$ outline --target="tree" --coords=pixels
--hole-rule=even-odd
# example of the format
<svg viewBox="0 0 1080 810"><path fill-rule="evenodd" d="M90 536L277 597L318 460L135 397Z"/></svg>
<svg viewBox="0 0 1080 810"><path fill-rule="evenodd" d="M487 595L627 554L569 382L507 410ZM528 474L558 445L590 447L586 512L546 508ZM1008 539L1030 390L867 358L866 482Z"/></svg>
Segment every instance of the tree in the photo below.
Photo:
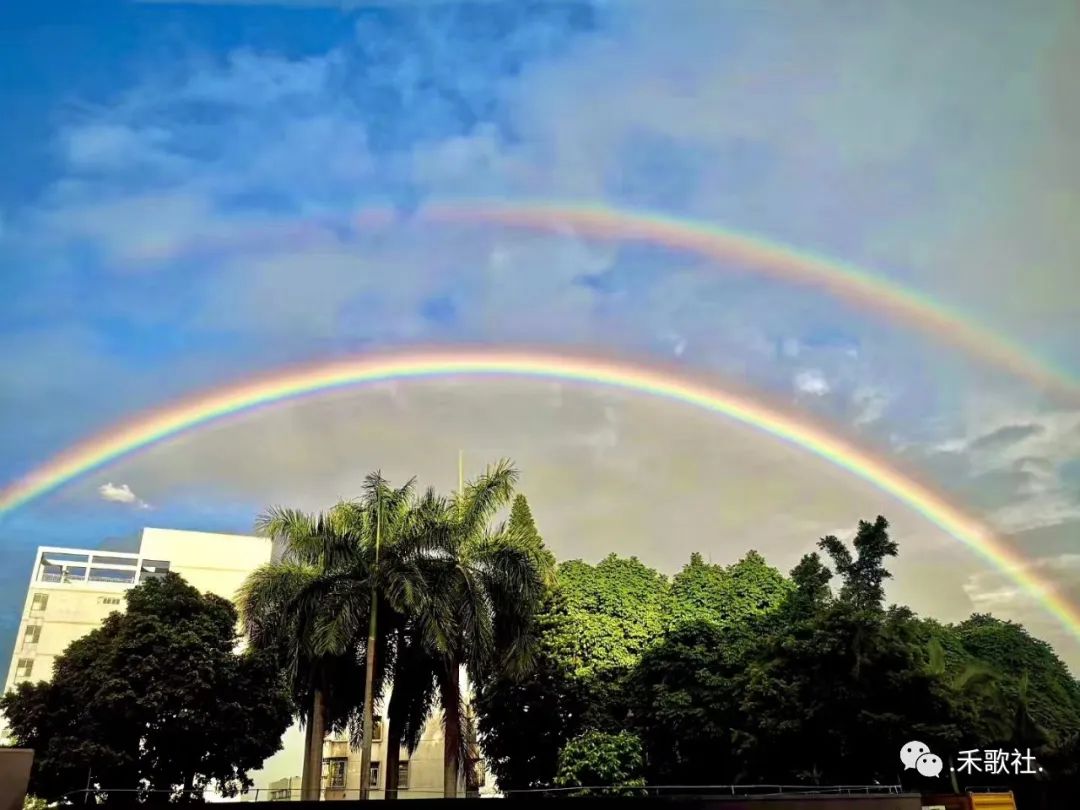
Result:
<svg viewBox="0 0 1080 810"><path fill-rule="evenodd" d="M509 791L552 786L558 771L558 753L566 743L588 730L619 731L626 725L624 682L645 649L660 635L667 621L668 583L664 577L634 558L621 558L611 555L594 566L577 560L562 563L545 593L536 621L537 649L532 674L526 679L511 678L498 671L477 681L476 705L484 752L501 788Z"/></svg>
<svg viewBox="0 0 1080 810"><path fill-rule="evenodd" d="M643 787L645 783L641 775L643 766L641 742L636 735L628 732L610 733L591 731L571 741L560 751L558 771L555 782L560 787L583 787L571 795L610 794L622 794L639 792L632 789Z"/></svg>
<svg viewBox="0 0 1080 810"><path fill-rule="evenodd" d="M388 708L385 756L385 799L396 800L398 796L400 749L403 745L411 754L418 747L424 727L434 705L436 696L436 659L426 646L423 634L414 622L406 622L395 630L395 649L392 686Z"/></svg>
<svg viewBox="0 0 1080 810"><path fill-rule="evenodd" d="M845 545L833 535L820 539L819 546L829 554L835 570L844 579L839 597L859 609L882 609L884 600L883 582L892 575L884 566L885 557L896 557L898 545L889 538L887 520L879 515L873 524L861 520L853 543L856 553L854 559Z"/></svg>
<svg viewBox="0 0 1080 810"><path fill-rule="evenodd" d="M549 577L553 577L556 569L556 562L554 556L546 547L533 519L532 513L525 495L518 493L514 498L507 525L507 529L511 535L517 538L520 543L535 548L537 554L544 564L544 568Z"/></svg>
<svg viewBox="0 0 1080 810"><path fill-rule="evenodd" d="M0 700L17 744L36 749L31 791L50 798L86 788L88 772L97 788L166 791L181 799L200 797L211 785L227 796L252 786L248 773L277 750L290 718L290 697L272 660L260 652L235 653L237 612L229 601L210 594L202 595L174 573L144 583L126 593L127 612L110 614L102 626L72 643L55 661L52 681L21 685ZM133 796L115 795L114 802Z"/></svg>
<svg viewBox="0 0 1080 810"><path fill-rule="evenodd" d="M768 565L762 556L755 551L750 551L745 557L729 567L706 564L699 553L692 554L690 562L673 578L671 585L670 614L669 626L673 628L682 624L706 621L725 627L745 622L776 610L783 602L792 584L776 569Z"/></svg>
<svg viewBox="0 0 1080 810"><path fill-rule="evenodd" d="M404 544L402 536L412 524L410 514L413 479L400 489L393 490L379 472L366 477L363 503L359 509L341 508L344 521L368 541L361 541L361 550L369 554L354 575L358 583L368 579L370 586L368 625L362 717L362 743L360 799L369 798L371 753L374 731L374 704L382 694L382 682L376 683L376 661L378 645L386 637L379 634L378 611L381 598L395 583L393 576L401 573L400 569L391 567L386 577L380 567L380 556L384 541L390 551L401 551Z"/></svg>
<svg viewBox="0 0 1080 810"><path fill-rule="evenodd" d="M437 678L444 725L444 796L455 797L468 734L463 725L461 675L463 668L475 684L497 670L518 678L531 666L535 652L534 622L548 574L546 559L534 537L522 533L520 523L514 528L504 525L493 528L488 525L495 513L509 502L518 473L509 461L501 461L467 485L445 508L441 517L427 520L429 536L437 538L439 566L431 598L413 616L427 627L428 645L438 656Z"/></svg>
<svg viewBox="0 0 1080 810"><path fill-rule="evenodd" d="M662 633L667 621L669 598L669 584L663 575L641 563L636 557L624 558L611 554L594 566L576 560L563 563L558 570L559 581L567 602L567 608L575 620L569 653L575 661L578 675L584 677L605 673L625 672L636 663L644 649Z"/></svg>
<svg viewBox="0 0 1080 810"><path fill-rule="evenodd" d="M650 783L669 784L705 784L740 780L741 770L733 755L742 723L739 677L751 660L747 654L758 635L756 628L746 624L723 627L716 622L700 620L675 627L642 655L631 679L631 712L633 725L639 730L646 756L645 773Z"/></svg>
<svg viewBox="0 0 1080 810"><path fill-rule="evenodd" d="M791 580L793 589L784 606L790 620L796 620L801 617L805 617L823 609L833 598L828 584L832 577L832 573L822 562L819 554L814 552L804 556L791 572Z"/></svg>
<svg viewBox="0 0 1080 810"><path fill-rule="evenodd" d="M1021 625L985 615L976 614L955 627L953 631L964 652L999 674L1001 689L1006 706L997 708L1012 717L1009 737L1001 742L1036 745L1061 741L1080 731L1080 684L1071 675L1066 666L1047 643L1033 637Z"/></svg>
<svg viewBox="0 0 1080 810"><path fill-rule="evenodd" d="M571 739L583 731L594 693L588 680L576 676L571 658L567 651L567 640L574 634L573 623L560 588L556 584L546 592L536 619L536 631L539 641L532 671L527 678L516 678L501 672L492 672L477 683L474 701L484 753L501 789L508 792L551 786L557 773L559 751Z"/></svg>
<svg viewBox="0 0 1080 810"><path fill-rule="evenodd" d="M358 550L361 539L328 514L307 514L292 509L272 508L256 519L256 531L280 543L281 559L261 566L246 579L238 598L241 618L252 647L273 656L279 667L287 674L295 712L306 728L305 749L301 781L301 798L316 801L320 796L324 739L328 731L341 731L357 724L360 706L355 685L363 677L364 669L354 638L331 638L327 631L336 622L344 600L352 611L367 612L367 591L341 576L363 562Z"/></svg>

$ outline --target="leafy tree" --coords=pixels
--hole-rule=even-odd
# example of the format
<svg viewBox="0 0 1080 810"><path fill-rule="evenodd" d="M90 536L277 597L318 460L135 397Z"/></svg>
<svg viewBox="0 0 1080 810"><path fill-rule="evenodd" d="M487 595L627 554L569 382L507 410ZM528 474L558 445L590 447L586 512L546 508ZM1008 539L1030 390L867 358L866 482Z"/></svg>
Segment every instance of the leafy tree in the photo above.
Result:
<svg viewBox="0 0 1080 810"><path fill-rule="evenodd" d="M833 574L822 562L819 554L815 552L804 556L791 572L791 580L793 589L784 606L788 618L792 620L808 616L823 609L832 599L829 583Z"/></svg>
<svg viewBox="0 0 1080 810"><path fill-rule="evenodd" d="M745 622L776 610L783 602L792 585L777 569L768 565L762 556L755 551L751 551L741 560L727 568L705 563L700 554L694 553L690 561L672 580L671 587L669 627L673 627L698 621L707 621L725 627Z"/></svg>
<svg viewBox="0 0 1080 810"><path fill-rule="evenodd" d="M565 743L583 731L593 696L588 680L577 676L567 643L573 632L573 623L560 588L552 586L545 595L535 624L539 642L531 674L526 678L516 678L497 671L476 683L474 701L484 753L501 789L505 791L540 788L551 785L557 772L559 751Z"/></svg>
<svg viewBox="0 0 1080 810"><path fill-rule="evenodd" d="M553 554L546 547L533 519L532 513L525 495L519 493L514 498L507 525L508 532L513 536L524 546L532 547L543 562L545 571L549 577L549 583L555 572L557 564Z"/></svg>
<svg viewBox="0 0 1080 810"><path fill-rule="evenodd" d="M841 601L765 640L756 660L739 680L740 708L746 722L736 752L751 778L769 781L807 781L820 784L864 783L894 779L895 747L905 739L918 738L937 750L949 750L962 738L964 715L956 706L952 693L939 677L927 670L915 637L913 618L907 610L859 610Z"/></svg>
<svg viewBox="0 0 1080 810"><path fill-rule="evenodd" d="M667 579L634 558L619 558L612 554L594 566L580 561L563 562L549 585L537 621L538 647L532 675L523 680L498 674L477 680L476 705L485 754L502 790L513 790L551 786L557 773L557 752L570 740L588 729L618 732L625 722L624 682L633 665L664 629L668 592Z"/></svg>
<svg viewBox="0 0 1080 810"><path fill-rule="evenodd" d="M576 560L563 563L559 568L558 575L568 611L575 619L571 637L567 639L577 675L583 677L624 672L636 662L646 647L661 634L666 625L669 600L669 584L663 575L644 565L636 557L622 558L612 554L594 566Z"/></svg>
<svg viewBox="0 0 1080 810"><path fill-rule="evenodd" d="M581 791L575 791L573 795L607 794L621 794L638 792L626 788L643 787L645 783L642 777L643 762L641 742L636 735L628 732L610 733L590 731L566 744L559 754L558 771L555 782L560 787L583 787ZM612 786L598 789L595 786Z"/></svg>
<svg viewBox="0 0 1080 810"><path fill-rule="evenodd" d="M854 558L845 545L833 535L821 539L818 545L830 555L836 572L842 577L843 583L840 594L841 600L848 602L858 609L881 609L884 601L883 581L892 576L885 566L885 558L896 556L898 546L889 538L887 520L879 515L873 524L861 520L853 544L856 554Z"/></svg>
<svg viewBox="0 0 1080 810"><path fill-rule="evenodd" d="M646 761L645 773L649 781L661 784L706 784L740 779L741 770L733 756L742 718L740 703L740 675L748 663L745 652L752 647L755 629L745 625L723 627L714 622L704 620L678 626L643 654L632 678L632 723L638 728L645 747Z"/></svg>
<svg viewBox="0 0 1080 810"><path fill-rule="evenodd" d="M1033 637L1021 625L977 613L954 628L955 636L966 653L999 674L1006 707L996 707L999 714L1004 713L1010 717L1011 727L1004 742L1035 745L1062 740L1080 731L1080 686L1049 644Z"/></svg>
<svg viewBox="0 0 1080 810"><path fill-rule="evenodd" d="M270 657L257 652L237 654L237 613L231 602L210 594L202 595L174 573L144 583L126 593L127 612L110 614L102 626L72 643L55 661L52 681L20 685L0 701L18 745L36 749L31 789L36 795L52 797L86 788L88 774L100 789L137 788L166 791L190 800L212 785L228 796L252 785L248 773L277 750L290 718L289 694ZM120 802L125 796L117 793L111 800Z"/></svg>

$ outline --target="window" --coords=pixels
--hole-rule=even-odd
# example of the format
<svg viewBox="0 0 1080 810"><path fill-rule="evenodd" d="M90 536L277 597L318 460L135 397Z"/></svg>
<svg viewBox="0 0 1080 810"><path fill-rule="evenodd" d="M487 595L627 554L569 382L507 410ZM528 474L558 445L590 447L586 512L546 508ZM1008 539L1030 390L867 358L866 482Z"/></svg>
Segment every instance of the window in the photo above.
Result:
<svg viewBox="0 0 1080 810"><path fill-rule="evenodd" d="M409 790L409 761L404 761L399 763L398 770L398 790Z"/></svg>
<svg viewBox="0 0 1080 810"><path fill-rule="evenodd" d="M23 639L23 643L28 644L35 644L39 641L41 629L41 625L28 625L25 630Z"/></svg>
<svg viewBox="0 0 1080 810"><path fill-rule="evenodd" d="M47 608L48 600L48 594L42 593L35 593L33 596L31 606L31 610L38 611L42 611Z"/></svg>
<svg viewBox="0 0 1080 810"><path fill-rule="evenodd" d="M375 716L374 719L373 730L373 734L372 738L373 742L379 742L382 738L382 724L380 716Z"/></svg>
<svg viewBox="0 0 1080 810"><path fill-rule="evenodd" d="M120 597L106 597L98 597L98 603L105 605L119 605L121 601Z"/></svg>
<svg viewBox="0 0 1080 810"><path fill-rule="evenodd" d="M159 560L142 560L139 578L141 582L150 579L163 577L170 569L170 562Z"/></svg>
<svg viewBox="0 0 1080 810"><path fill-rule="evenodd" d="M16 677L21 678L27 678L31 676L33 667L34 659L30 658L19 658L17 664Z"/></svg>
<svg viewBox="0 0 1080 810"><path fill-rule="evenodd" d="M327 776L326 788L329 790L344 790L346 781L347 763L347 758L334 758L324 760L324 764Z"/></svg>
<svg viewBox="0 0 1080 810"><path fill-rule="evenodd" d="M380 766L380 762L376 761L372 761L370 764L369 777L369 785L370 789L376 789L379 783Z"/></svg>

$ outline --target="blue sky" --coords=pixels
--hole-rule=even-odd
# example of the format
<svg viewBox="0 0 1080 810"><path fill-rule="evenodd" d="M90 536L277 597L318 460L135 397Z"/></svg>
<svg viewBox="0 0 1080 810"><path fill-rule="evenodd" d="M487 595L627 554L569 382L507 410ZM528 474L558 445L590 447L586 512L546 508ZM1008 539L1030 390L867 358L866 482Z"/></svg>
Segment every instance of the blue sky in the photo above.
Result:
<svg viewBox="0 0 1080 810"><path fill-rule="evenodd" d="M545 345L669 363L747 387L835 424L836 429L912 468L1009 535L1040 572L1080 599L1080 412L868 309L663 248L489 229L424 228L405 218L373 235L350 228L349 215L366 204L389 204L406 213L437 197L549 198L645 208L723 225L865 266L955 308L1073 373L1080 373L1078 92L1080 17L1070 2L1045 3L1037 16L1012 3L705 2L310 2L15 4L0 27L1 102L9 114L0 134L0 349L6 383L0 395L0 478L8 482L75 441L152 406L287 365L431 344ZM949 619L983 608L1026 621L1077 663L1080 651L1024 596L909 511L807 460L668 407L580 391L494 384L403 386L259 414L115 465L0 520L0 623L12 632L34 545L128 543L143 524L247 532L258 509L276 500L316 507L350 492L365 471L378 466L448 486L443 459L513 454L549 542L563 557L627 550L671 571L699 544L721 559L755 545L787 567L821 535L884 509L903 536L895 596ZM680 513L681 542L661 541L641 506L643 481L658 482ZM929 579L941 554L953 561L944 581Z"/></svg>

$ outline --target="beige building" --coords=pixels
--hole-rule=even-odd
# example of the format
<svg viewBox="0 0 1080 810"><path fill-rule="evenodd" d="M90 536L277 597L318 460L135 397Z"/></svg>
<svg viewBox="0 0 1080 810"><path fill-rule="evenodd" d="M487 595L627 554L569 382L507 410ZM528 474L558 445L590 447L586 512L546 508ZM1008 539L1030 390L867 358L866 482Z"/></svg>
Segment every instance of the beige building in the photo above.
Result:
<svg viewBox="0 0 1080 810"><path fill-rule="evenodd" d="M124 607L123 593L141 582L173 570L195 587L232 599L243 580L255 568L271 559L271 542L265 538L145 528L138 554L42 546L36 554L4 691L22 681L49 680L54 659L74 640L99 626L108 614Z"/></svg>
<svg viewBox="0 0 1080 810"><path fill-rule="evenodd" d="M272 542L266 538L150 528L145 528L138 553L53 547L40 547L35 558L4 691L23 681L49 680L55 659L71 642L98 627L111 612L124 609L123 593L142 582L175 571L196 588L232 599L249 572L272 559ZM400 798L428 798L442 796L443 733L437 714L426 728L416 753L401 752ZM304 733L295 725L284 734L283 749L269 759L261 770L251 774L259 793L253 791L244 798L298 799ZM327 799L356 798L360 788L360 753L351 749L346 737L329 737L324 744L323 796ZM381 798L385 787L383 725L379 722L372 748L372 797ZM481 793L493 791L481 766ZM0 725L0 743L6 743L6 728ZM459 795L464 795L464 785L459 783Z"/></svg>

